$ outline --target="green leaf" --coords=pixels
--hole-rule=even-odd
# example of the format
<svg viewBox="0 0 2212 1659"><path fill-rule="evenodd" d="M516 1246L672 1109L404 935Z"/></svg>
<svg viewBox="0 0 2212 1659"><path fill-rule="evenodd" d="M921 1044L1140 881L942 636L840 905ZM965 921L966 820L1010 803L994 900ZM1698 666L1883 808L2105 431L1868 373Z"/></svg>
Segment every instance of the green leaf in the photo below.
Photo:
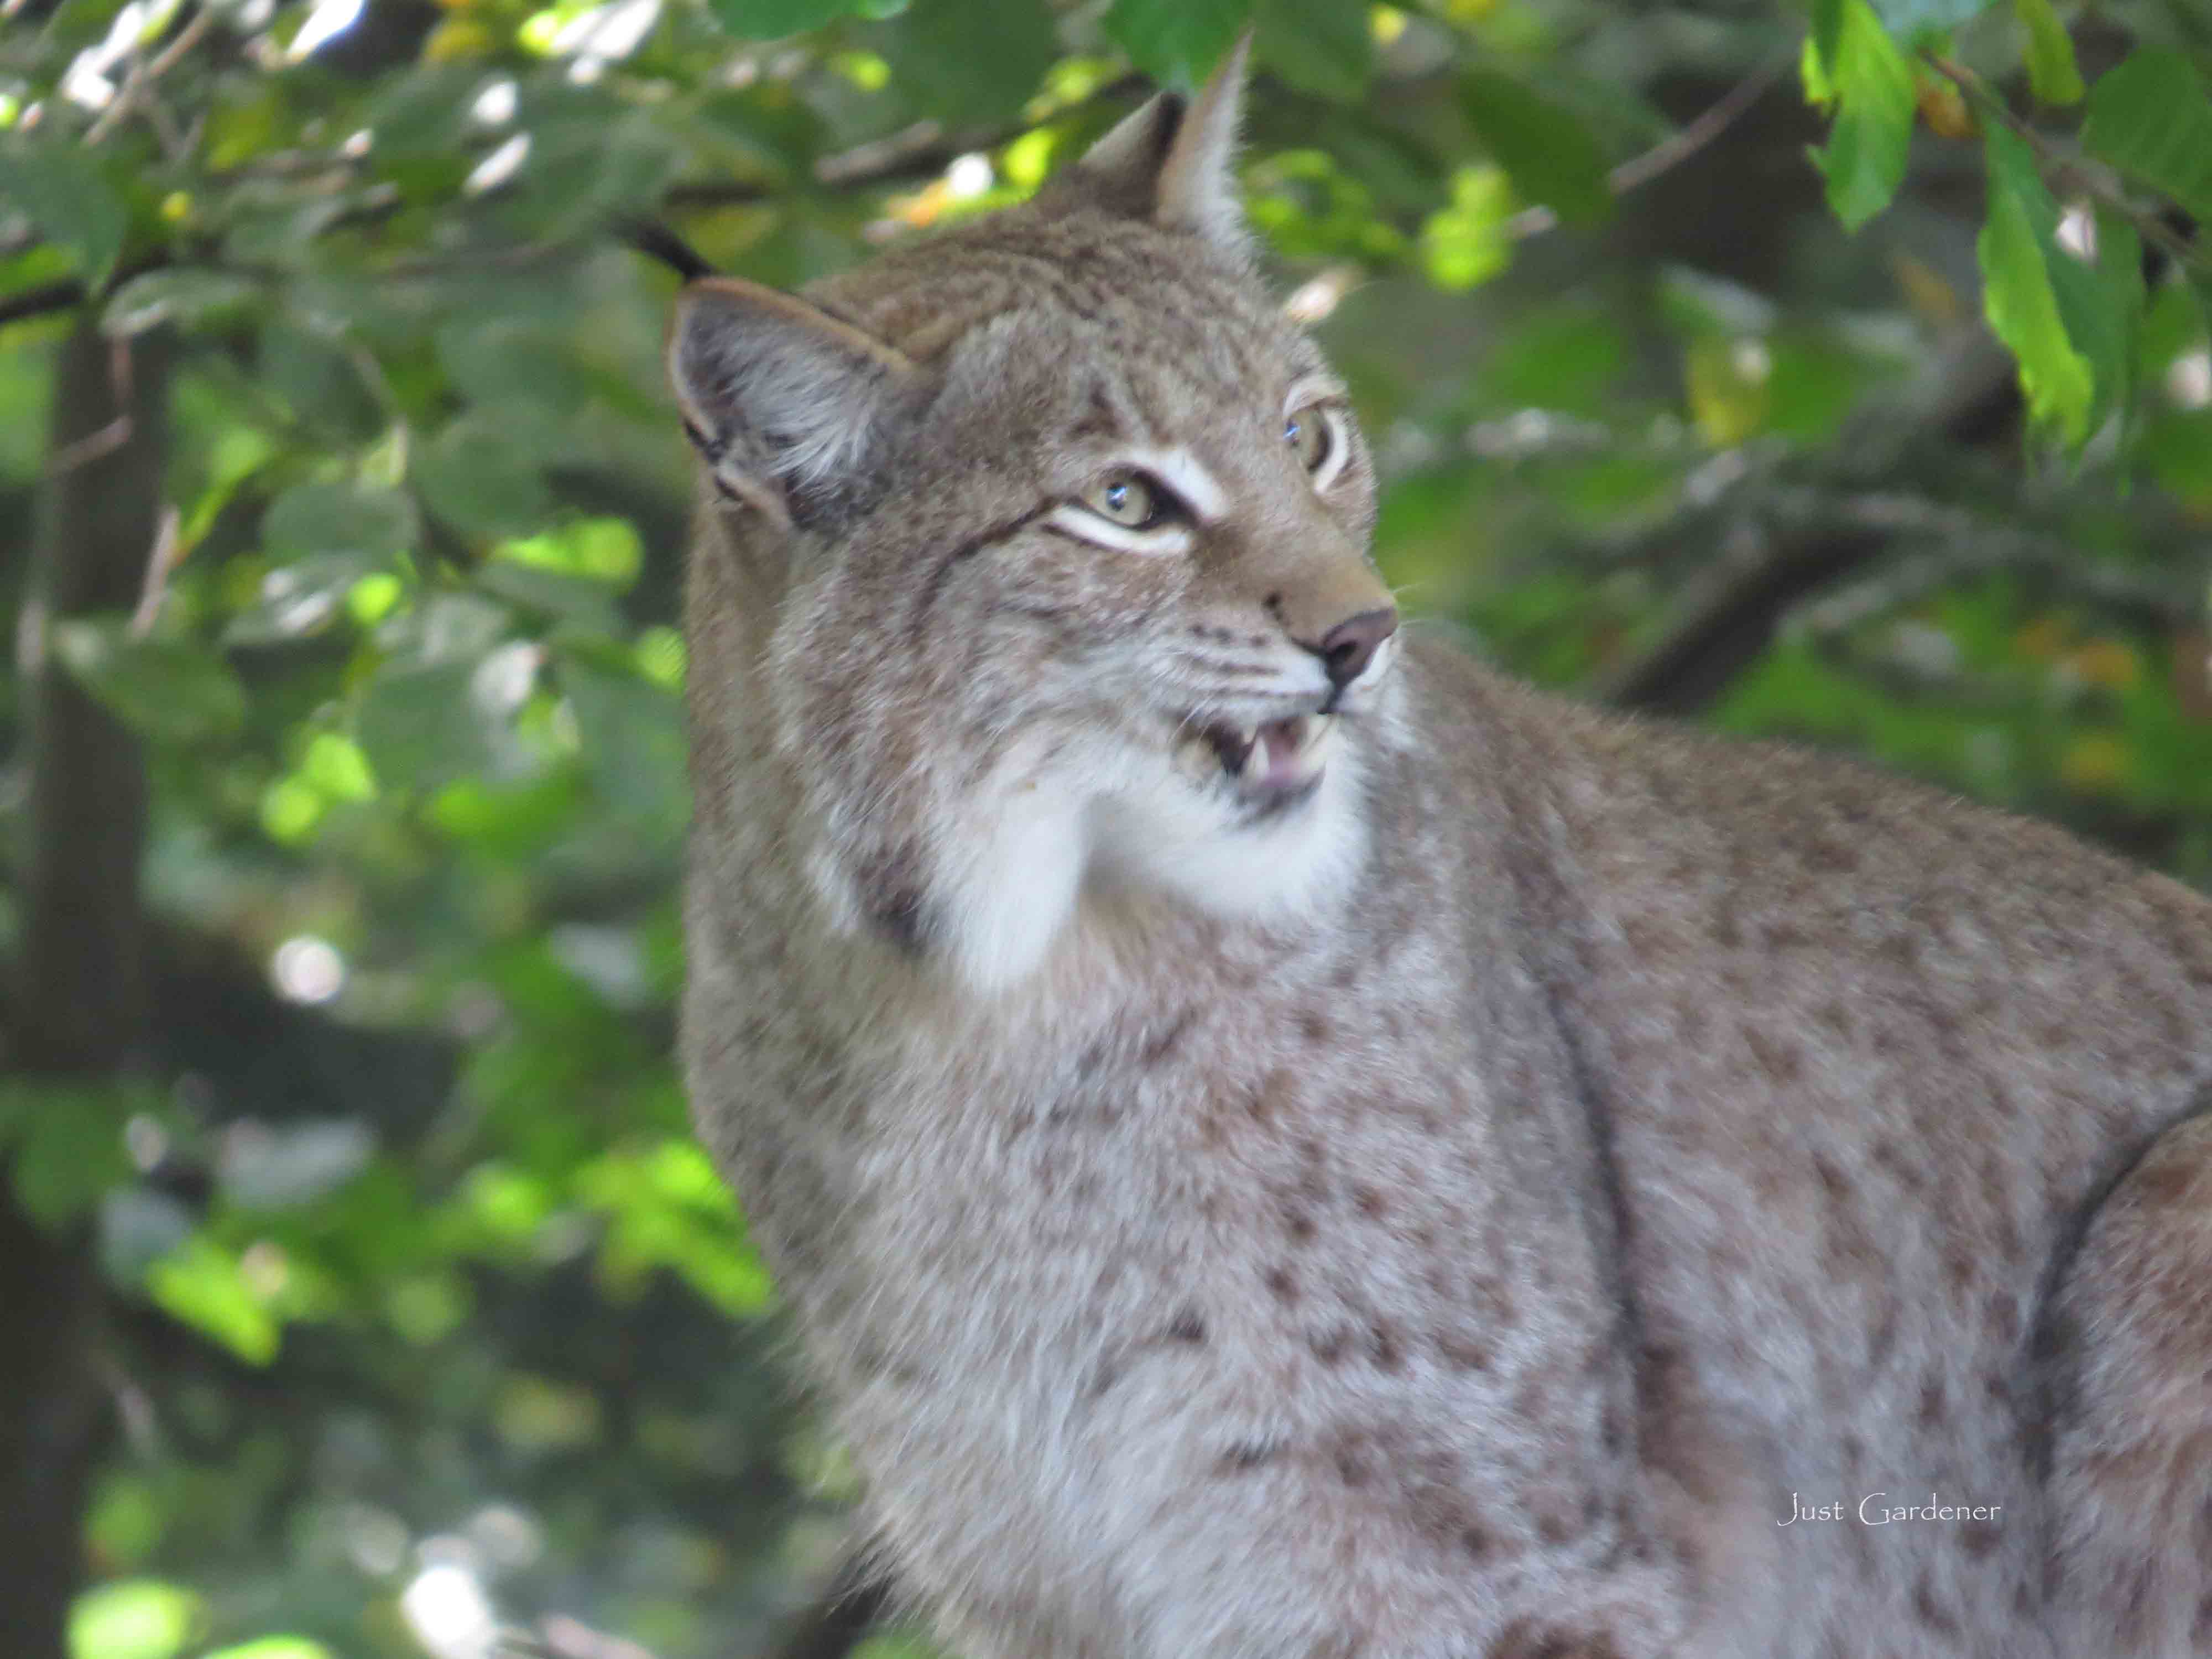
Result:
<svg viewBox="0 0 2212 1659"><path fill-rule="evenodd" d="M400 491L337 483L308 483L285 490L270 506L262 521L262 545L275 558L344 553L381 559L409 550L419 531L412 501Z"/></svg>
<svg viewBox="0 0 2212 1659"><path fill-rule="evenodd" d="M2051 0L2014 0L2014 13L2028 34L2025 60L2034 96L2046 104L2069 105L2081 100L2085 90L2069 34L2053 9Z"/></svg>
<svg viewBox="0 0 2212 1659"><path fill-rule="evenodd" d="M1827 145L1814 151L1814 159L1826 179L1828 204L1848 229L1854 231L1887 206L1905 177L1916 106L1911 65L1864 0L1842 0L1832 54L1808 54L1806 79L1809 95L1828 94L1837 108Z"/></svg>
<svg viewBox="0 0 2212 1659"><path fill-rule="evenodd" d="M130 1580L98 1586L78 1597L70 1611L67 1636L70 1659L170 1659L185 1647L203 1614L200 1599L184 1587L152 1580Z"/></svg>
<svg viewBox="0 0 2212 1659"><path fill-rule="evenodd" d="M320 634L346 611L348 599L362 579L374 573L374 561L368 555L351 553L315 554L274 567L263 576L254 601L232 617L219 637L223 647L275 645Z"/></svg>
<svg viewBox="0 0 2212 1659"><path fill-rule="evenodd" d="M1992 330L2014 355L2033 420L2074 446L2086 439L2097 392L2094 368L2072 341L2061 313L2045 253L2047 232L2039 234L2039 219L2054 222L2057 216L2023 144L1993 122L1988 126L1989 190L1985 222L1976 245L1984 281L1984 309Z"/></svg>
<svg viewBox="0 0 2212 1659"><path fill-rule="evenodd" d="M321 1643L302 1636L279 1635L266 1637L210 1652L204 1659L334 1659L331 1650Z"/></svg>
<svg viewBox="0 0 2212 1659"><path fill-rule="evenodd" d="M2212 222L2212 100L2185 57L2164 46L2143 46L2100 78L2090 92L2082 138L2088 151L2140 182L2168 195L2200 222Z"/></svg>
<svg viewBox="0 0 2212 1659"><path fill-rule="evenodd" d="M1603 156L1595 139L1574 115L1513 76L1493 70L1470 70L1462 82L1462 108L1481 141L1510 176L1522 199L1549 207L1567 220L1589 223L1605 216L1612 201Z"/></svg>
<svg viewBox="0 0 2212 1659"><path fill-rule="evenodd" d="M709 0L710 9L726 30L740 40L773 40L816 28L861 9L860 0ZM930 0L916 0L916 3L928 3Z"/></svg>
<svg viewBox="0 0 2212 1659"><path fill-rule="evenodd" d="M175 1318L209 1336L250 1364L264 1366L275 1358L280 1340L279 1325L244 1273L239 1258L204 1235L197 1235L180 1248L152 1265L147 1274L147 1291L155 1304Z"/></svg>
<svg viewBox="0 0 2212 1659"><path fill-rule="evenodd" d="M896 66L897 80L931 115L961 123L990 123L1011 118L1035 94L1058 52L1052 11L1036 4L980 5L970 0L915 0L903 13L870 33L884 56Z"/></svg>
<svg viewBox="0 0 2212 1659"><path fill-rule="evenodd" d="M363 694L356 720L356 738L379 779L404 788L428 787L486 769L495 757L483 720L471 696L477 663L465 660L386 667L371 681Z"/></svg>
<svg viewBox="0 0 2212 1659"><path fill-rule="evenodd" d="M575 520L537 536L503 543L495 551L495 557L605 584L619 591L629 589L643 568L643 546L635 528L626 519L601 517Z"/></svg>
<svg viewBox="0 0 2212 1659"><path fill-rule="evenodd" d="M563 653L558 672L583 738L585 759L604 800L624 821L672 836L679 830L690 807L679 702L666 690L629 672L611 672L574 650Z"/></svg>
<svg viewBox="0 0 2212 1659"><path fill-rule="evenodd" d="M1959 27L1990 8L1996 0L1874 0L1874 9L1882 23L1897 36L1915 42L1930 35Z"/></svg>
<svg viewBox="0 0 2212 1659"><path fill-rule="evenodd" d="M192 641L157 637L133 638L127 618L80 617L54 623L49 637L57 658L83 687L133 729L156 739L183 742L233 732L243 724L246 706L243 688L221 658Z"/></svg>
<svg viewBox="0 0 2212 1659"><path fill-rule="evenodd" d="M319 330L301 326L289 312L274 315L261 331L258 362L260 380L301 419L342 440L365 441L375 436L386 423L385 415L354 357L336 340Z"/></svg>
<svg viewBox="0 0 2212 1659"><path fill-rule="evenodd" d="M26 1083L8 1089L4 1109L15 1148L11 1170L16 1201L35 1223L48 1229L65 1226L82 1218L108 1191L130 1179L131 1170L123 1139L124 1125L129 1115L146 1103L138 1092L97 1085Z"/></svg>
<svg viewBox="0 0 2212 1659"><path fill-rule="evenodd" d="M463 533L493 540L531 535L551 516L554 504L542 481L535 458L491 412L479 411L457 420L412 458L413 477L431 512Z"/></svg>
<svg viewBox="0 0 2212 1659"><path fill-rule="evenodd" d="M1453 179L1450 205L1431 215L1422 228L1421 247L1425 268L1431 281L1445 290L1460 291L1476 286L1503 271L1511 258L1512 242L1506 228L1516 208L1512 186L1502 170L1494 167L1461 168Z"/></svg>
<svg viewBox="0 0 2212 1659"><path fill-rule="evenodd" d="M1260 64L1299 90L1346 103L1358 102L1365 94L1372 69L1374 45L1367 7L1341 0L1261 0L1255 17L1255 53Z"/></svg>
<svg viewBox="0 0 2212 1659"><path fill-rule="evenodd" d="M1114 0L1103 22L1105 32L1138 69L1162 82L1191 88L1204 81L1236 40L1251 10L1250 0Z"/></svg>
<svg viewBox="0 0 2212 1659"><path fill-rule="evenodd" d="M91 154L64 140L17 142L0 147L0 200L10 203L26 215L55 246L70 253L88 285L96 289L106 280L121 250L128 227L128 212L123 201L111 187Z"/></svg>
<svg viewBox="0 0 2212 1659"><path fill-rule="evenodd" d="M243 276L210 269L177 267L145 273L123 284L106 305L100 322L103 331L113 337L132 337L168 321L188 329L207 324L229 321L247 309L260 294L257 285Z"/></svg>

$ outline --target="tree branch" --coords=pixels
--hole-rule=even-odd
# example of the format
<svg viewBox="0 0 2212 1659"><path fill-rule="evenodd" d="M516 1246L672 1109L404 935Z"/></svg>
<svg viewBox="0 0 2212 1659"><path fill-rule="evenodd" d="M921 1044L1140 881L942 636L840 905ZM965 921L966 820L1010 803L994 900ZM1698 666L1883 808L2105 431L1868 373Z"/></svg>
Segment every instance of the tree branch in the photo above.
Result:
<svg viewBox="0 0 2212 1659"><path fill-rule="evenodd" d="M166 447L169 339L159 331L138 341L131 375L118 383L108 342L88 317L68 339L56 368L49 455L82 454L89 438L120 428L122 441L47 475L43 487L20 671L28 695L29 830L22 889L24 918L11 1020L15 1067L36 1076L96 1079L117 1077L138 1061L144 1017L143 921L137 890L148 791L139 742L65 673L44 645L53 621L81 613L129 610L139 594L155 529ZM102 1310L99 1278L83 1230L58 1235L35 1225L14 1201L9 1168L0 1162L0 1303L20 1334L0 1347L0 1650L27 1659L64 1659L67 1611L82 1573L82 1516L93 1465L111 1430L98 1354ZM71 1110L65 1098L42 1109Z"/></svg>

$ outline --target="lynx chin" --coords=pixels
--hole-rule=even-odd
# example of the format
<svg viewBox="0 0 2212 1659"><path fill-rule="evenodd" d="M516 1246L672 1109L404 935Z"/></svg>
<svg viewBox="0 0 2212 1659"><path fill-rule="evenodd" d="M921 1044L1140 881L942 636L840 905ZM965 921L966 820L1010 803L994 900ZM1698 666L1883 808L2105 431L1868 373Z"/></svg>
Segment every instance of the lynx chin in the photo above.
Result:
<svg viewBox="0 0 2212 1659"><path fill-rule="evenodd" d="M695 283L678 302L669 366L702 477L687 607L696 820L689 857L684 1054L700 1130L741 1195L797 1318L815 1383L859 1464L884 1561L964 1659L2063 1659L2212 1651L2212 904L2054 833L1820 757L1620 720L1521 688L1405 626L1367 558L1375 478L1345 387L1260 284L1231 187L1241 54L1195 99L1155 98L1028 204L906 245L793 297L732 279ZM1795 1494L1965 1493L1987 1519L1778 1528Z"/></svg>

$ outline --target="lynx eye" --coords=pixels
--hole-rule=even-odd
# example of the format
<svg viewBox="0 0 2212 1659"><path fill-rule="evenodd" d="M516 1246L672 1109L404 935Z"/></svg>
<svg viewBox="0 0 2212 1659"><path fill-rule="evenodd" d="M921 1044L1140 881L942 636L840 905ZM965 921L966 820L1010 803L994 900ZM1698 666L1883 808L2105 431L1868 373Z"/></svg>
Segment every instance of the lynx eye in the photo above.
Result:
<svg viewBox="0 0 2212 1659"><path fill-rule="evenodd" d="M1309 472L1318 472L1330 459L1337 443L1331 414L1321 404L1308 404L1286 416L1282 436Z"/></svg>
<svg viewBox="0 0 2212 1659"><path fill-rule="evenodd" d="M1165 521L1173 513L1172 497L1142 475L1133 471L1115 473L1091 488L1083 497L1083 505L1113 525L1129 530L1152 529Z"/></svg>

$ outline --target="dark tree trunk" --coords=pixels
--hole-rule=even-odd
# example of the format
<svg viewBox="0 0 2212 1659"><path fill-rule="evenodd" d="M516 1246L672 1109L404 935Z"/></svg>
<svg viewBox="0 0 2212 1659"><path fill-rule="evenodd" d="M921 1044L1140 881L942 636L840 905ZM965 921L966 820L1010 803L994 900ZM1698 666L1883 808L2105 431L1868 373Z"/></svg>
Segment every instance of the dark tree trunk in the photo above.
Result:
<svg viewBox="0 0 2212 1659"><path fill-rule="evenodd" d="M82 1082L124 1075L137 1060L146 1018L138 874L146 819L147 779L139 742L64 675L39 638L39 620L135 607L155 533L165 457L169 346L160 336L134 342L125 385L118 386L110 346L88 321L64 344L57 364L48 451L51 471L40 501L21 668L28 708L29 835L22 866L22 945L11 1001L9 1070L32 1078ZM112 1421L98 1368L102 1295L87 1229L42 1231L15 1207L7 1168L0 1164L0 1651L13 1659L64 1659L66 1613L82 1578L83 1516L89 1480Z"/></svg>

